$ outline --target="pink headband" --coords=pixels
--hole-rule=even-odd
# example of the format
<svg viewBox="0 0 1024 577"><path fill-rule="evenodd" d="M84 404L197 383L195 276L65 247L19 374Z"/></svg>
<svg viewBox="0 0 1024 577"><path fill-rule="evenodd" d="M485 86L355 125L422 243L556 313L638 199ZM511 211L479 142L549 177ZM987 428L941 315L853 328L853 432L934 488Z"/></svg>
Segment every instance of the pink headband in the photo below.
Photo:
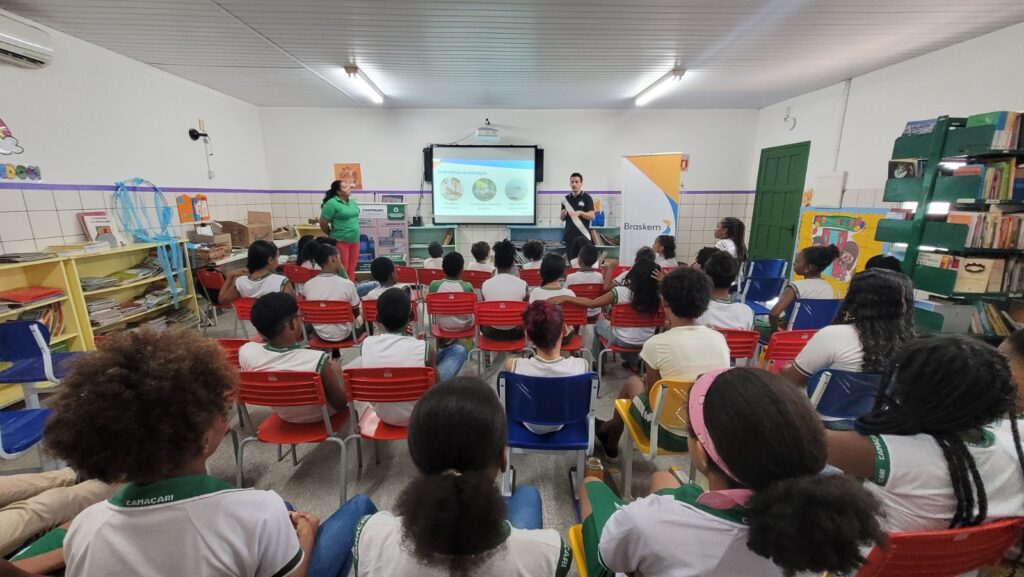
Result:
<svg viewBox="0 0 1024 577"><path fill-rule="evenodd" d="M688 402L690 425L698 440L712 461L729 477L738 483L743 484L728 467L719 455L712 439L707 430L704 417L704 400L709 389L718 376L731 369L720 369L703 374L695 383L690 392ZM711 492L703 494L700 502L713 507L722 509L737 505L745 505L752 494L748 489Z"/></svg>

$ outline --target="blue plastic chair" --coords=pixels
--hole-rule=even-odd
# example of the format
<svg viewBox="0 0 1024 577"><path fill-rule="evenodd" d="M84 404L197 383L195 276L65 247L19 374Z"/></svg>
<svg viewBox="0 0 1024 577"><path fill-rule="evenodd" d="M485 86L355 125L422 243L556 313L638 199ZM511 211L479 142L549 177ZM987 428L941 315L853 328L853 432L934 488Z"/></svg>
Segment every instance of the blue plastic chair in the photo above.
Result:
<svg viewBox="0 0 1024 577"><path fill-rule="evenodd" d="M768 302L778 298L787 283L786 279L781 277L765 277L751 276L745 280L740 302L746 304L754 311L755 315L766 315L771 311L766 305Z"/></svg>
<svg viewBox="0 0 1024 577"><path fill-rule="evenodd" d="M797 299L792 308L792 313L788 316L789 320L788 330L819 330L831 324L835 318L842 301L841 299Z"/></svg>
<svg viewBox="0 0 1024 577"><path fill-rule="evenodd" d="M0 458L7 459L12 459L17 457L39 442L42 438L45 425L47 420L52 413L52 409L27 409L23 410L0 412Z"/></svg>
<svg viewBox="0 0 1024 577"><path fill-rule="evenodd" d="M83 353L70 352L66 353L54 353L49 350L50 334L46 326L37 321L11 321L0 324L0 361L14 363L10 367L0 372L0 384L21 384L24 390L26 406L31 409L39 408L38 390L32 383L47 381L57 384L69 371L75 359Z"/></svg>
<svg viewBox="0 0 1024 577"><path fill-rule="evenodd" d="M853 430L855 419L873 410L881 381L881 376L876 374L851 372L832 369L823 369L814 373L807 381L807 394L826 428L833 430Z"/></svg>
<svg viewBox="0 0 1024 577"><path fill-rule="evenodd" d="M573 499L578 493L577 489L582 480L586 455L593 451L595 427L595 410L599 380L595 373L566 377L533 377L502 371L497 378L498 394L506 413L508 433L509 467L502 478L503 495L511 495L515 486L514 470L511 464L511 452L571 452L576 454L576 465L569 473ZM524 422L539 425L562 426L561 430L541 435L535 434L524 426Z"/></svg>
<svg viewBox="0 0 1024 577"><path fill-rule="evenodd" d="M783 259L759 259L750 261L746 275L748 277L785 278L788 262Z"/></svg>

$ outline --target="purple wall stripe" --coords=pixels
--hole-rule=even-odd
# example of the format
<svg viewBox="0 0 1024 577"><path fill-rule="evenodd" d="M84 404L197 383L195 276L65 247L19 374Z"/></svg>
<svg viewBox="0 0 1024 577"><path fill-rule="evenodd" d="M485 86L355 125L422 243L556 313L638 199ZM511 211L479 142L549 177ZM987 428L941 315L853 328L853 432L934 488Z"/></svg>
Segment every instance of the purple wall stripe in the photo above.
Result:
<svg viewBox="0 0 1024 577"><path fill-rule="evenodd" d="M260 189L176 187L161 187L162 191L169 193L260 193L283 194L323 194L323 190ZM35 189L56 191L65 190L115 191L116 187L112 185L96 185L58 184L16 181L18 182L0 182L0 190L9 189ZM430 191L407 190L366 190L353 192L358 195L371 194L384 194L410 196L430 195ZM754 194L754 190L684 190L681 194L688 195L726 194L735 195ZM622 191L614 190L601 190L597 191L587 191L593 195L620 195ZM567 195L569 190L544 190L537 193L541 195ZM128 187L129 190L149 190L144 188Z"/></svg>

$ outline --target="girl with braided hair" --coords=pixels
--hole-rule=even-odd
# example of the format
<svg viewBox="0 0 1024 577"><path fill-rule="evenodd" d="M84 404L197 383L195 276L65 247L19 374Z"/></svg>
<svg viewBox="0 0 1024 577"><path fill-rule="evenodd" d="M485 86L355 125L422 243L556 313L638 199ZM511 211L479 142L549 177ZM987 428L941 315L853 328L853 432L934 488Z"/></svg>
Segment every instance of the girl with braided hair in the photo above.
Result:
<svg viewBox="0 0 1024 577"><path fill-rule="evenodd" d="M966 336L942 336L913 341L903 346L884 376L888 388L879 395L875 410L857 420L855 432L828 432L829 463L866 482L865 486L882 501L886 516L883 522L887 531L919 531L974 526L990 520L1024 515L1024 460L1015 405L1016 389L1006 360L991 346Z"/></svg>
<svg viewBox="0 0 1024 577"><path fill-rule="evenodd" d="M783 370L783 375L802 388L810 376L819 370L828 368L847 371L880 374L884 373L888 362L900 347L914 336L913 313L914 309L913 286L906 275L887 270L871 269L855 276L832 324L822 329L811 338L792 365Z"/></svg>

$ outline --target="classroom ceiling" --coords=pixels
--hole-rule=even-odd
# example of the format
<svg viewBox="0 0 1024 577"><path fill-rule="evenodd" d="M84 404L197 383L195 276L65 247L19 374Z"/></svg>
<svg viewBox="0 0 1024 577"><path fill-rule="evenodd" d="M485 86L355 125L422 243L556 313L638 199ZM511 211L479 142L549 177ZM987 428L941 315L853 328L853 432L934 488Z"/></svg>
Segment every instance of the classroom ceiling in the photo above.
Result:
<svg viewBox="0 0 1024 577"><path fill-rule="evenodd" d="M647 106L654 108L758 108L1023 21L1024 2L1013 0L481 0L475 2L445 0L0 0L1 8L260 106L371 107L342 69L356 63L386 95L385 106L441 108L633 108L632 97L676 65L689 69L677 90Z"/></svg>

